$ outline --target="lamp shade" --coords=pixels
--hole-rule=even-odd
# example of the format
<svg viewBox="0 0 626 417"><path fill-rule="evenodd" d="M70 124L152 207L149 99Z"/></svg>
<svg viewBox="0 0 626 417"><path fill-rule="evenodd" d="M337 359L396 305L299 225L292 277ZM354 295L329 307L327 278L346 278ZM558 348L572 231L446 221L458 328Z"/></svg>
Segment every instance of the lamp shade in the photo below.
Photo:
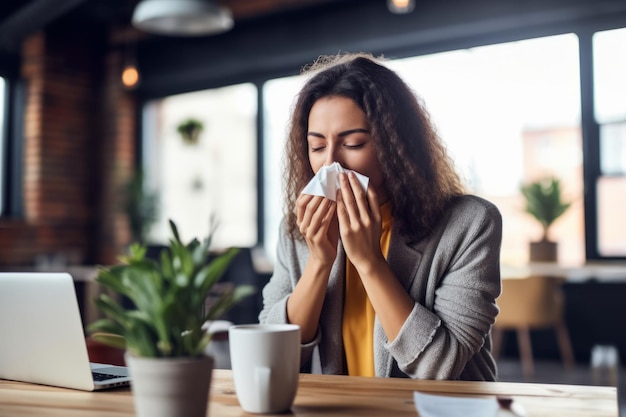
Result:
<svg viewBox="0 0 626 417"><path fill-rule="evenodd" d="M387 0L387 4L388 8L392 13L399 14L407 14L412 12L415 7L415 0Z"/></svg>
<svg viewBox="0 0 626 417"><path fill-rule="evenodd" d="M156 34L180 36L197 36L221 33L230 30L233 25L232 13L226 8L222 7L210 0L141 0L134 10L132 21L133 26L143 31Z"/></svg>

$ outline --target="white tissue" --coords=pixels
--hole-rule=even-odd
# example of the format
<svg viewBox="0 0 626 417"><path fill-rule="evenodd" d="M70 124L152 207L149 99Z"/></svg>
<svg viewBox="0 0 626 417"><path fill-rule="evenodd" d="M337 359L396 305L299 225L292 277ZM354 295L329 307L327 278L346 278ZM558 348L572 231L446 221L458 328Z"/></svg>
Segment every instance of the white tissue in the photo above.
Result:
<svg viewBox="0 0 626 417"><path fill-rule="evenodd" d="M499 417L499 406L495 397L466 397L448 396L424 393L415 391L414 396L415 405L420 417Z"/></svg>
<svg viewBox="0 0 626 417"><path fill-rule="evenodd" d="M340 188L339 177L339 173L351 171L342 167L338 162L335 162L328 166L323 166L305 187L302 192L304 194L308 194L318 196L323 196L332 200L335 201L337 192ZM355 174L364 191L366 191L368 186L369 181L368 177L352 170Z"/></svg>

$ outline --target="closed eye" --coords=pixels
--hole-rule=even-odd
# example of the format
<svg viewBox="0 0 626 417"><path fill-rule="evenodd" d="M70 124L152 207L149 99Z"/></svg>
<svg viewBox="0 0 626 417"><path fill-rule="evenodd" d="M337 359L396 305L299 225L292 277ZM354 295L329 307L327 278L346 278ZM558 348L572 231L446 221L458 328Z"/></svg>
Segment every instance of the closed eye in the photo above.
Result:
<svg viewBox="0 0 626 417"><path fill-rule="evenodd" d="M344 147L351 149L359 149L365 146L365 143L360 144L352 145L344 144Z"/></svg>

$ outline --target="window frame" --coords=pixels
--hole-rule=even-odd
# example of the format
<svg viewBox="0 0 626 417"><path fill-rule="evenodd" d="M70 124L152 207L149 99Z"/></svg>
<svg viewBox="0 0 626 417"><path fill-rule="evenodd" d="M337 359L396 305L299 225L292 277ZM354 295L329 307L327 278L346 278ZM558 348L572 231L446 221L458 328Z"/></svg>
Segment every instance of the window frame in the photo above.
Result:
<svg viewBox="0 0 626 417"><path fill-rule="evenodd" d="M583 131L583 175L585 191L584 208L585 214L584 218L585 224L585 249L587 261L621 261L626 260L626 256L608 256L600 254L598 207L598 183L602 177L616 176L602 173L601 158L601 134L602 124L597 122L595 113L594 60L593 37L595 33L615 29L626 28L626 24L623 23L619 25L597 26L583 30L579 33L581 92L581 120Z"/></svg>
<svg viewBox="0 0 626 417"><path fill-rule="evenodd" d="M4 100L4 122L0 137L4 147L3 162L3 170L0 174L3 195L2 204L0 208L0 219L21 217L23 210L22 186L23 158L23 122L25 111L26 86L23 80L19 79L19 57L15 54L7 53L0 51L0 75L5 79L5 89L4 96L0 99Z"/></svg>
<svg viewBox="0 0 626 417"><path fill-rule="evenodd" d="M0 73L0 78L2 78L4 84L3 93L0 98L3 102L3 111L1 116L2 118L2 128L0 131L0 149L2 149L0 165L0 194L0 218L5 216L8 199L8 194L7 190L8 186L9 171L8 166L9 162L8 153L8 139L9 102L9 83L7 78Z"/></svg>

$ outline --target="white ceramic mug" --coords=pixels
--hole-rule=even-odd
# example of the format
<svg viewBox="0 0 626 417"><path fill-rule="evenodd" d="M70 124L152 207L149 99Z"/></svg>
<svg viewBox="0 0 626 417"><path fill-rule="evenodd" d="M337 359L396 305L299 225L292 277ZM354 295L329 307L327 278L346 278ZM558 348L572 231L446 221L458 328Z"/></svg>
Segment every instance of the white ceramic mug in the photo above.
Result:
<svg viewBox="0 0 626 417"><path fill-rule="evenodd" d="M240 404L244 411L251 413L277 413L289 410L293 402L298 388L300 364L300 329L298 325L288 324L250 324L231 326L229 330L230 357L236 393Z"/></svg>

